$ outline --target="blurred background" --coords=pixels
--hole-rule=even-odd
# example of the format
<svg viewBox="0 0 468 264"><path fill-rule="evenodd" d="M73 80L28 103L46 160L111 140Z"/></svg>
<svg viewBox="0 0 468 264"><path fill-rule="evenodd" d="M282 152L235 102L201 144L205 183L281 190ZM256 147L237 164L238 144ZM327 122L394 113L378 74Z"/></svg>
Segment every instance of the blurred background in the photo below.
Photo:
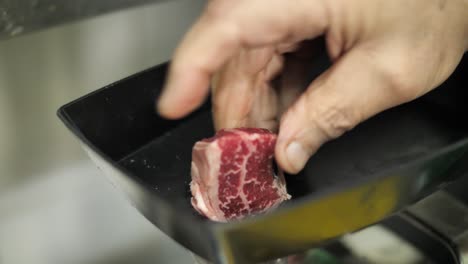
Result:
<svg viewBox="0 0 468 264"><path fill-rule="evenodd" d="M164 235L129 205L125 198L110 185L80 148L78 143L57 118L56 111L60 106L89 92L142 70L168 60L179 39L203 8L204 0L179 0L152 4L131 8L1 41L0 46L0 263L16 264L27 263L47 264L66 263L192 263L190 254Z"/></svg>

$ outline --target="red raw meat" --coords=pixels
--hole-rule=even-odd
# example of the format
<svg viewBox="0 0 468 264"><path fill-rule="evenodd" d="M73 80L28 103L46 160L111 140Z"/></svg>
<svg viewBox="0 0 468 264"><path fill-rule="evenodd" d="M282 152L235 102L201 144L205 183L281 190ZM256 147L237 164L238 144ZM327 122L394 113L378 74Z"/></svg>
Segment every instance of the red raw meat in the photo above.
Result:
<svg viewBox="0 0 468 264"><path fill-rule="evenodd" d="M249 215L261 213L277 206L282 202L290 198L287 192L283 174L275 175L273 165L274 148L276 140L276 135L265 129L250 128L220 130L214 137L202 140L196 143L193 149L191 170L192 178L191 187L193 207L201 214L215 221L225 221L244 218Z"/></svg>

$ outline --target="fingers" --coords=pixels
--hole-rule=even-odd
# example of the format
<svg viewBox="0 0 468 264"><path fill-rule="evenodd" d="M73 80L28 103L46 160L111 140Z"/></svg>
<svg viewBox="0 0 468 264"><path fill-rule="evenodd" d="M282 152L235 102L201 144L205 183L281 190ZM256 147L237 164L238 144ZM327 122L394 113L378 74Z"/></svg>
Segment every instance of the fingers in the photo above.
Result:
<svg viewBox="0 0 468 264"><path fill-rule="evenodd" d="M275 91L270 87L269 82L281 70L283 62L281 56L274 53L273 48L259 48L255 49L243 50L239 54L232 58L216 75L213 82L213 94L212 99L214 123L217 130L222 128L245 127L259 127L266 128L271 130L276 129L276 120L277 113L276 106L277 104Z"/></svg>
<svg viewBox="0 0 468 264"><path fill-rule="evenodd" d="M224 24L219 23L210 26L202 18L185 37L176 51L170 66L168 77L162 94L159 99L157 107L160 114L168 118L180 118L200 105L208 93L210 79L215 71L216 71L239 49L239 39L233 26L230 28Z"/></svg>
<svg viewBox="0 0 468 264"><path fill-rule="evenodd" d="M286 0L277 0L265 1L261 0L247 1L225 1L221 0L211 2L200 19L185 37L176 52L171 65L166 85L158 103L158 111L164 116L171 118L178 118L185 115L201 104L208 92L208 86L212 75L224 65L241 48L261 47L266 45L278 43L295 42L307 38L312 38L323 33L327 25L325 1L316 1L304 0L296 1L292 4Z"/></svg>
<svg viewBox="0 0 468 264"><path fill-rule="evenodd" d="M361 122L379 112L408 100L410 98L402 97L398 87L394 87L395 81L391 81L391 75L381 65L381 58L375 58L357 48L338 60L333 66L310 85L307 90L282 117L278 139L275 151L277 161L282 168L290 173L297 173L303 168L311 155L315 153L322 144L341 135Z"/></svg>

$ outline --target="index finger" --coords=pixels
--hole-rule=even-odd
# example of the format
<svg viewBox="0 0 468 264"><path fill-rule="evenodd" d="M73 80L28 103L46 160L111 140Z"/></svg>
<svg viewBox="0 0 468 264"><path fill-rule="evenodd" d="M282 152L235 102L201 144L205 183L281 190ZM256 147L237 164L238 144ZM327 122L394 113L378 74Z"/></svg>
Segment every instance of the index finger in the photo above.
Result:
<svg viewBox="0 0 468 264"><path fill-rule="evenodd" d="M164 88L163 93L158 102L158 109L159 113L168 118L180 118L198 106L207 95L211 77L235 52L239 47L239 38L234 25L222 22L209 24L205 16L200 19L185 37L176 51L171 63L168 78Z"/></svg>

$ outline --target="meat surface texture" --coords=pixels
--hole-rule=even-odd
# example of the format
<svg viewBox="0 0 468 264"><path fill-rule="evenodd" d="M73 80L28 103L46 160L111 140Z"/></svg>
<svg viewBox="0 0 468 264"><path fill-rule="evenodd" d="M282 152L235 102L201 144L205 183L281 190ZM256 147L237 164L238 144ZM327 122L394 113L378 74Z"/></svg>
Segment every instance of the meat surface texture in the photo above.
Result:
<svg viewBox="0 0 468 264"><path fill-rule="evenodd" d="M277 206L282 202L291 198L287 192L283 174L275 175L273 167L274 148L276 141L276 135L265 129L250 128L220 130L214 137L202 140L196 143L193 149L191 169L192 181L190 185L192 194L191 204L198 212L212 220L223 222L236 219L240 219L250 215L262 213Z"/></svg>

